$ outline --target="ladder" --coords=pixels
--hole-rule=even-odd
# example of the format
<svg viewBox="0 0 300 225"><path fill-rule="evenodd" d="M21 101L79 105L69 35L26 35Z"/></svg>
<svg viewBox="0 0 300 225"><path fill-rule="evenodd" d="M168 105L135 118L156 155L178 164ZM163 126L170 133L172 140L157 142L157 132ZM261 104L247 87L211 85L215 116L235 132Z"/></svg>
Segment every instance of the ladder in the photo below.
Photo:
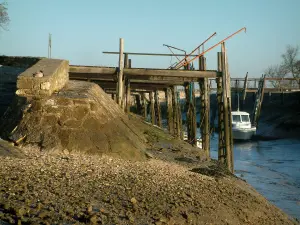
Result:
<svg viewBox="0 0 300 225"><path fill-rule="evenodd" d="M252 125L257 127L258 125L258 120L260 115L262 102L263 100L264 94L265 80L265 76L267 75L263 75L259 81L258 88L255 101L253 110L252 115Z"/></svg>

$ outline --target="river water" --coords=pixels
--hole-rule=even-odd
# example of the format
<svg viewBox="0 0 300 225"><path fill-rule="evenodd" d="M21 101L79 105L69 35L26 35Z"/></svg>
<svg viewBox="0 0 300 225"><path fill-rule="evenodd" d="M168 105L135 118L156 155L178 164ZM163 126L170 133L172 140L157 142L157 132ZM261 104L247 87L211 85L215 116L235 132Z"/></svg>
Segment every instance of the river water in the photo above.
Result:
<svg viewBox="0 0 300 225"><path fill-rule="evenodd" d="M270 201L285 212L293 217L300 219L300 140L286 139L279 139L281 140L263 141L254 141L234 143L234 164L235 174L245 180ZM217 159L218 139L217 134L214 134L211 141L211 157Z"/></svg>

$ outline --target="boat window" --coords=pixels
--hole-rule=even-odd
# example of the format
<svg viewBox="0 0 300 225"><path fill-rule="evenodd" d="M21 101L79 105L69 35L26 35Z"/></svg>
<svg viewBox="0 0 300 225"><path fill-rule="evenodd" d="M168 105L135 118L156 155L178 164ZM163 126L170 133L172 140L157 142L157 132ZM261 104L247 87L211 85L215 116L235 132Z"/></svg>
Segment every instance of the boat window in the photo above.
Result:
<svg viewBox="0 0 300 225"><path fill-rule="evenodd" d="M242 118L242 122L250 122L249 116L247 115L243 115L241 116Z"/></svg>
<svg viewBox="0 0 300 225"><path fill-rule="evenodd" d="M232 122L241 122L241 120L240 115L232 115Z"/></svg>

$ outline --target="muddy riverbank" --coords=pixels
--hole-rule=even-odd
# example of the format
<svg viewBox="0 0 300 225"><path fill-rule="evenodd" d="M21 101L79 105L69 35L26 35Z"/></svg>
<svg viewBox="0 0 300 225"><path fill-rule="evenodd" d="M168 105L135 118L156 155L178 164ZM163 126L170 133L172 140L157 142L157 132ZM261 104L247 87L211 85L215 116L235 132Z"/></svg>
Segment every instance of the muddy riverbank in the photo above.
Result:
<svg viewBox="0 0 300 225"><path fill-rule="evenodd" d="M227 170L212 161L206 159L201 150L194 148L183 142L174 139L162 130L148 125L134 117L129 119L138 129L142 130L146 138L148 160L132 161L106 155L89 155L80 153L56 152L43 152L28 146L20 151L14 149L6 143L1 142L0 152L6 152L6 154L0 154L1 159L0 166L0 220L9 223L36 224L66 224L83 223L106 224L298 224L269 202L244 181L229 174Z"/></svg>

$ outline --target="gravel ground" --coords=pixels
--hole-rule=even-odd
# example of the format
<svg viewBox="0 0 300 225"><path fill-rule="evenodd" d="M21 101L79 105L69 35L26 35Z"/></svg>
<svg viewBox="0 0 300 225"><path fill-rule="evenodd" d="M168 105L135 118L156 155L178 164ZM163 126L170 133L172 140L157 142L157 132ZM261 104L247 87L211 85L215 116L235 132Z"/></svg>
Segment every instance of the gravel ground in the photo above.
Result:
<svg viewBox="0 0 300 225"><path fill-rule="evenodd" d="M201 174L203 170L191 169L186 166L175 163L153 158L146 161L134 162L107 156L61 153L45 153L29 148L24 148L22 157L4 155L0 157L0 223L19 224L79 224L83 223L98 224L273 224L297 224L285 214L266 200L245 182L230 175L216 176L215 172L208 176Z"/></svg>

